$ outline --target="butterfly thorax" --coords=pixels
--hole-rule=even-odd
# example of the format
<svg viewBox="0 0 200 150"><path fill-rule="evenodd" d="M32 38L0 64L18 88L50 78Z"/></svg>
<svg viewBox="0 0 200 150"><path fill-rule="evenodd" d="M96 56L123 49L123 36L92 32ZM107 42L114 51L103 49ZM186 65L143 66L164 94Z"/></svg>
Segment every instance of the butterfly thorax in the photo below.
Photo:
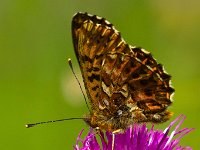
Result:
<svg viewBox="0 0 200 150"><path fill-rule="evenodd" d="M116 112L116 114L110 115L105 116L105 114L100 114L96 113L96 112L90 115L87 115L84 120L87 124L93 128L99 128L101 130L111 131L112 132L120 129L121 130L123 131L124 130L129 126L132 124L133 124L133 120L129 118L131 118L131 113L130 113L127 111L123 113L120 111Z"/></svg>

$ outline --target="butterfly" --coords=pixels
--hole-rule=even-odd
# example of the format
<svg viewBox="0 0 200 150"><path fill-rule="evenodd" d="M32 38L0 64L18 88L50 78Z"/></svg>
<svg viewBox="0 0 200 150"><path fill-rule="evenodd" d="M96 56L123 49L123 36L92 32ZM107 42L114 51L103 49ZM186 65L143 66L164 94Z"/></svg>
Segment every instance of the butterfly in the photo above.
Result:
<svg viewBox="0 0 200 150"><path fill-rule="evenodd" d="M174 91L170 84L171 76L165 72L162 65L157 63L156 61L149 52L141 48L127 44L123 39L120 34L109 21L103 18L85 13L78 12L72 19L72 35L74 48L82 74L84 85L90 104L90 113L84 116L84 121L93 128L98 128L101 130L111 131L112 132L126 129L134 123L150 122L157 123L161 123L167 121L172 115L172 113L166 109L172 104L171 96Z"/></svg>

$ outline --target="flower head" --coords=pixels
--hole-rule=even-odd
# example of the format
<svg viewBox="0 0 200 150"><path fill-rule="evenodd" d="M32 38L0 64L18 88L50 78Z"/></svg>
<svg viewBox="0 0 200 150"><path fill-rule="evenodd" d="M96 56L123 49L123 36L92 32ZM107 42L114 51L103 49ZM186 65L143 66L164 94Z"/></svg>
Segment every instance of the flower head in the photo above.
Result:
<svg viewBox="0 0 200 150"><path fill-rule="evenodd" d="M179 128L181 124L182 124L186 117L182 115L180 115L180 116L170 123L170 124L164 131L160 130L155 130L153 124L150 130L146 127L146 124L135 124L131 127L127 129L124 133L113 134L112 132L108 132L104 133L102 131L95 133L95 132L92 128L84 140L83 141L80 137L83 131L83 129L80 133L77 139L76 145L74 147L75 150L112 150L112 149L119 150L172 150L174 149L179 150L188 149L186 150L190 150L193 148L187 147L181 147L179 144L181 138L186 134L193 130L193 128L184 128L180 130ZM97 141L96 137L97 135L99 136L101 140L101 144ZM175 125L176 124L177 124L174 128L174 130L170 133L171 128ZM81 148L80 149L79 142L83 143Z"/></svg>

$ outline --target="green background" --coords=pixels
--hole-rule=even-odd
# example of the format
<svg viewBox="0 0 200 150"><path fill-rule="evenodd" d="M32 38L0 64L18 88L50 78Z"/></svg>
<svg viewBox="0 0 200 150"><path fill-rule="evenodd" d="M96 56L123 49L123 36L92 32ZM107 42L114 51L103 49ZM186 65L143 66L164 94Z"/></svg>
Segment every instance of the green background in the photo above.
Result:
<svg viewBox="0 0 200 150"><path fill-rule="evenodd" d="M72 58L75 70L81 81L80 71L75 56L72 43L71 30L71 22L73 14L80 11L98 15L107 18L122 34L127 43L143 47L152 53L155 58L164 65L167 72L172 75L172 83L176 90L174 97L174 103L169 109L175 113L171 120L181 114L188 116L182 127L194 127L195 130L183 138L181 143L192 147L195 149L200 149L199 135L200 119L200 56L200 0L194 0L190 1L184 0L153 0L149 1L145 0L102 0L100 1L90 0L2 0L0 2L0 101L1 99L0 110L1 117L0 126L0 149L9 150L21 150L25 149L32 150L41 150L45 149L52 150L58 149L63 150L71 149L75 142L78 134L82 128L88 129L88 126L81 120L75 120L59 123L40 126L28 129L23 126L27 123L73 117L79 117L88 112L86 107L80 90L71 72L67 63L67 58ZM168 122L156 127L164 129L169 123Z"/></svg>

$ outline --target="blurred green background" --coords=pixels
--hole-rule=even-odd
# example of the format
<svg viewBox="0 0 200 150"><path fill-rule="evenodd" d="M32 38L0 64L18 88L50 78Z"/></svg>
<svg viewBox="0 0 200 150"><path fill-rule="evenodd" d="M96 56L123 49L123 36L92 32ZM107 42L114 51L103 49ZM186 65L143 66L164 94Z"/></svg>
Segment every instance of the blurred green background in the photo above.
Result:
<svg viewBox="0 0 200 150"><path fill-rule="evenodd" d="M101 0L101 1L89 0L0 0L0 7L0 96L1 104L0 112L1 116L0 131L0 149L9 150L21 150L25 149L32 150L41 150L45 149L52 150L58 149L63 150L73 149L72 147L75 143L78 134L82 128L88 129L84 122L80 120L67 121L62 123L50 124L27 129L23 126L27 123L73 117L82 117L83 114L88 112L86 107L80 90L71 72L67 63L67 58L72 58L76 72L81 80L80 71L75 56L72 43L71 30L71 20L74 13L80 11L98 15L107 18L122 34L127 43L143 47L152 53L155 58L164 65L168 73L172 74L172 83L176 90L174 97L174 102L170 109L175 113L171 121L180 114L188 116L182 127L193 127L197 129L186 136L182 139L182 145L187 145L200 150L199 134L200 120L200 24L200 0L194 0L190 1L184 0L153 0L149 1L145 0L134 0L130 1L126 0ZM164 129L169 123L168 122L157 127Z"/></svg>

